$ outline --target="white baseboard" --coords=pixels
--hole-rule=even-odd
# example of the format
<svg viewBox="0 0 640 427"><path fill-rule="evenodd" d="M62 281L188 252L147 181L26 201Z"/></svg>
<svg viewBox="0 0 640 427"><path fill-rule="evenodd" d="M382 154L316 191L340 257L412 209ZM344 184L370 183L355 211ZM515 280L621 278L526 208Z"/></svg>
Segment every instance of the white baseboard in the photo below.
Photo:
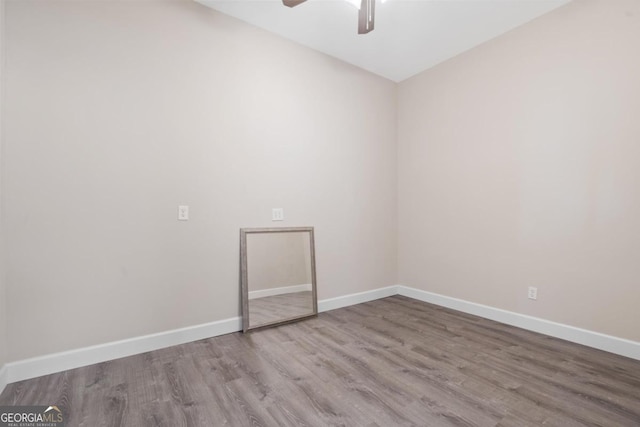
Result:
<svg viewBox="0 0 640 427"><path fill-rule="evenodd" d="M159 349L235 332L242 330L241 317L235 317L205 324L73 350L9 363L0 368L0 394L7 384L28 379ZM395 295L399 295L438 305L566 340L635 359L640 360L640 343L504 310L437 294L401 285L395 285L379 289L318 301L319 312L323 312L379 299Z"/></svg>
<svg viewBox="0 0 640 427"><path fill-rule="evenodd" d="M371 301L395 295L397 295L397 286L388 286L390 287L380 288L375 290L352 294L324 300L318 302L318 311L323 312Z"/></svg>
<svg viewBox="0 0 640 427"><path fill-rule="evenodd" d="M259 290L248 292L249 300L266 297L291 293L308 291L312 291L312 284L302 284L298 285Z"/></svg>
<svg viewBox="0 0 640 427"><path fill-rule="evenodd" d="M83 348L12 362L5 365L0 372L0 393L6 384L94 364L181 344L235 332L242 331L241 316L228 319L134 338ZM397 294L397 286L390 287L319 301L319 311L321 312L357 304Z"/></svg>
<svg viewBox="0 0 640 427"><path fill-rule="evenodd" d="M144 336L68 351L38 357L9 363L5 366L7 383L11 383L54 373L142 353L234 332L242 329L240 316L228 319Z"/></svg>
<svg viewBox="0 0 640 427"><path fill-rule="evenodd" d="M458 299L408 287L398 284L398 294L404 296L471 314L506 324L558 338L635 359L640 360L640 342L633 341L583 329L530 316Z"/></svg>
<svg viewBox="0 0 640 427"><path fill-rule="evenodd" d="M8 378L8 370L7 365L3 365L0 369L0 394L1 394L8 383L9 383Z"/></svg>

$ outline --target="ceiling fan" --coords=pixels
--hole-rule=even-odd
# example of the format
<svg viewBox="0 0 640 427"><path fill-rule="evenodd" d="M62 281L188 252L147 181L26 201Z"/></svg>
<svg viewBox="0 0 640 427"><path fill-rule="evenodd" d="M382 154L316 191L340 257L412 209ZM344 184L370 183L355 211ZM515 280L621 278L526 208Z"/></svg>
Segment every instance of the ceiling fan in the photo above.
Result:
<svg viewBox="0 0 640 427"><path fill-rule="evenodd" d="M375 7L375 0L347 0L351 3L359 7L358 34L366 34L374 29ZM282 0L284 5L290 7L294 7L306 1L307 0Z"/></svg>

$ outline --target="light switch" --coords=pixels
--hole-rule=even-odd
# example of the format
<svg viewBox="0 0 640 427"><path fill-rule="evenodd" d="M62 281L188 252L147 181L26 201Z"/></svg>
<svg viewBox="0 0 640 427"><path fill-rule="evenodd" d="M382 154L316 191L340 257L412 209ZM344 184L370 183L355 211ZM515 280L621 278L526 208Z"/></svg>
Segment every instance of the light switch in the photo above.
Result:
<svg viewBox="0 0 640 427"><path fill-rule="evenodd" d="M284 219L284 213L283 208L273 208L272 211L272 221L283 221Z"/></svg>
<svg viewBox="0 0 640 427"><path fill-rule="evenodd" d="M189 206L184 205L180 205L179 207L178 205L178 220L185 221L189 220Z"/></svg>

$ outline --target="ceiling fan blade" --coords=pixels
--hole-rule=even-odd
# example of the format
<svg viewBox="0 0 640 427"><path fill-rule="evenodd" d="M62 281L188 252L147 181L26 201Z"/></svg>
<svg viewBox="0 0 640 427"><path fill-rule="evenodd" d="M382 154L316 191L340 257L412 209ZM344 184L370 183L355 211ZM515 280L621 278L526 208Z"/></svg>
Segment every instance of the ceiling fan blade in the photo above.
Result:
<svg viewBox="0 0 640 427"><path fill-rule="evenodd" d="M284 5L290 7L294 7L306 1L307 0L282 0Z"/></svg>
<svg viewBox="0 0 640 427"><path fill-rule="evenodd" d="M366 34L374 29L375 13L375 0L361 0L361 6L359 12L358 30L358 34Z"/></svg>

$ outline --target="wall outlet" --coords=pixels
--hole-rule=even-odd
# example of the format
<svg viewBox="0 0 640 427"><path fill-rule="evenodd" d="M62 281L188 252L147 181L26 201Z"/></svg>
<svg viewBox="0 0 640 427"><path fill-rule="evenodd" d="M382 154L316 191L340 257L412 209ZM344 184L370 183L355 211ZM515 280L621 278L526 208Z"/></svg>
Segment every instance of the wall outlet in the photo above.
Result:
<svg viewBox="0 0 640 427"><path fill-rule="evenodd" d="M189 206L184 205L180 205L179 207L178 205L178 220L183 221L187 221L189 218Z"/></svg>
<svg viewBox="0 0 640 427"><path fill-rule="evenodd" d="M284 213L283 208L273 208L272 211L272 221L283 221L284 219Z"/></svg>
<svg viewBox="0 0 640 427"><path fill-rule="evenodd" d="M537 287L529 287L528 290L528 298L533 300L537 300Z"/></svg>

